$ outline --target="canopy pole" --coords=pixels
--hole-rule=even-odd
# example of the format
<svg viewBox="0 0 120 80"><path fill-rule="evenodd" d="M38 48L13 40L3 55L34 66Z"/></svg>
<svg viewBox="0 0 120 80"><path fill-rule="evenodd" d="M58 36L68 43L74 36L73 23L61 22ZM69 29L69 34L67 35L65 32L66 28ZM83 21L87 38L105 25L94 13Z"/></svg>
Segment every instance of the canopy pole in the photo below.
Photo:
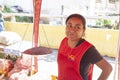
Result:
<svg viewBox="0 0 120 80"><path fill-rule="evenodd" d="M117 52L115 60L115 69L114 73L113 80L117 80L115 79L120 80L120 79L120 9L118 14L119 22L118 20L119 24L118 22L119 30L118 39ZM119 4L119 9L120 7L120 6ZM120 3L120 1L118 2Z"/></svg>
<svg viewBox="0 0 120 80"><path fill-rule="evenodd" d="M38 41L39 29L40 15L41 8L42 0L33 0L35 1L34 4L34 22L33 35L33 43L34 47L37 47L38 45Z"/></svg>
<svg viewBox="0 0 120 80"><path fill-rule="evenodd" d="M41 8L42 0L33 0L33 4L34 14L34 19L33 24L34 22L33 31L33 42L32 40L33 44L33 47L37 47L38 46L38 42L39 30L40 14ZM38 62L36 61L38 61L37 57L33 56L35 57L32 57L32 59L34 62L34 72L31 73L33 74L35 73L38 72Z"/></svg>
<svg viewBox="0 0 120 80"><path fill-rule="evenodd" d="M118 22L119 28L119 35L118 42L119 40L118 47L118 80L120 80L120 5L119 6L119 15L118 13L119 17L119 24ZM119 3L120 4L120 0Z"/></svg>
<svg viewBox="0 0 120 80"><path fill-rule="evenodd" d="M120 80L120 43L119 44L119 48L118 59L118 80ZM119 42L120 42L120 5L119 6L119 24L118 22L119 28ZM120 3L120 2L119 0L119 5Z"/></svg>

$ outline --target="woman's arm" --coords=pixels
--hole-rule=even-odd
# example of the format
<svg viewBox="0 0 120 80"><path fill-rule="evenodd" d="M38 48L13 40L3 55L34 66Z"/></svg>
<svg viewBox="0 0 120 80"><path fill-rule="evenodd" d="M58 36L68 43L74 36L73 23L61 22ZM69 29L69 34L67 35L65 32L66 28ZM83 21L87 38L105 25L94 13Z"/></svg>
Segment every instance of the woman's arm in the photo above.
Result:
<svg viewBox="0 0 120 80"><path fill-rule="evenodd" d="M107 79L112 71L112 67L103 57L103 59L96 63L96 64L102 71L101 75L99 76L98 80L107 80Z"/></svg>

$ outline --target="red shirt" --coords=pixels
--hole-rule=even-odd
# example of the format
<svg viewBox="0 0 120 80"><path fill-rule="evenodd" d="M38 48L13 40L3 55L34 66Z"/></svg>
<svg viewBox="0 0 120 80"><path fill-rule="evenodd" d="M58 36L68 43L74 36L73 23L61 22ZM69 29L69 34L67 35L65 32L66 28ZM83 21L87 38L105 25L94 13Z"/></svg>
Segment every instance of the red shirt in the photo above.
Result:
<svg viewBox="0 0 120 80"><path fill-rule="evenodd" d="M81 75L80 74L79 70L80 68L80 62L87 49L91 47L92 46L89 42L85 41L79 45L80 46L74 48L70 48L67 43L68 43L68 39L66 38L64 38L61 43L60 48L59 46L58 57L58 80L83 80ZM90 80L91 80L92 76L92 72L90 75L90 79L88 78Z"/></svg>

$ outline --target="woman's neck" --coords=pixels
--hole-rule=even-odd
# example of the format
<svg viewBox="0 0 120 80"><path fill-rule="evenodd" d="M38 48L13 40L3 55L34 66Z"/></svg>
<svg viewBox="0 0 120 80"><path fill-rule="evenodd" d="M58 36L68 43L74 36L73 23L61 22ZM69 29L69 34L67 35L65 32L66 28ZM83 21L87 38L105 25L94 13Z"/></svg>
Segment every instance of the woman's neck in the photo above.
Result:
<svg viewBox="0 0 120 80"><path fill-rule="evenodd" d="M76 47L76 46L81 39L77 40L68 40L68 46L72 48Z"/></svg>

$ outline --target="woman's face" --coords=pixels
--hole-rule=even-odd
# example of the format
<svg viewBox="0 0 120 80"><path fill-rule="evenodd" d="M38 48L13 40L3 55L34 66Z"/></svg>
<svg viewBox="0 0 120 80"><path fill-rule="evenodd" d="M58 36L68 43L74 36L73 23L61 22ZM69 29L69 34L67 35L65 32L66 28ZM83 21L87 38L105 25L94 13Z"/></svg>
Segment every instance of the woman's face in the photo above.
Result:
<svg viewBox="0 0 120 80"><path fill-rule="evenodd" d="M73 41L77 41L81 39L83 34L84 34L85 30L83 26L83 24L81 20L81 19L74 17L73 17L69 19L66 24L66 36L67 36L69 40Z"/></svg>

